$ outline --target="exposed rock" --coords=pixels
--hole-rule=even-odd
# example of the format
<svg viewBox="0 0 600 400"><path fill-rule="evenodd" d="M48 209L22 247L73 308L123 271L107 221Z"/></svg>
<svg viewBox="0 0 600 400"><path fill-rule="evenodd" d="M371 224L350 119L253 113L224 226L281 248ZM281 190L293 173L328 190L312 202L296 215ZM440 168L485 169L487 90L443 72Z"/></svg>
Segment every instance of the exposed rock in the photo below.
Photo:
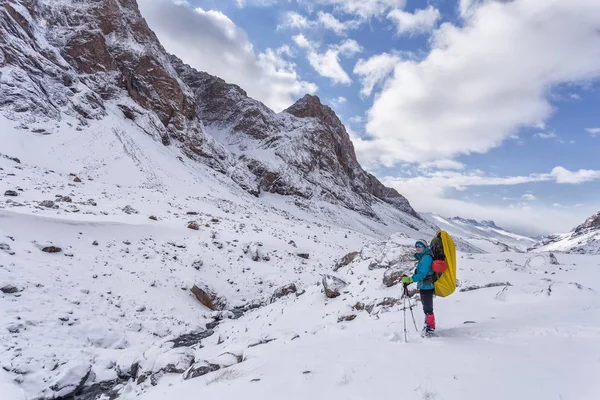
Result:
<svg viewBox="0 0 600 400"><path fill-rule="evenodd" d="M287 243L290 245L294 247L298 247L297 246L295 242L296 241L291 240Z"/></svg>
<svg viewBox="0 0 600 400"><path fill-rule="evenodd" d="M138 214L138 211L134 209L134 208L129 205L126 205L122 210L124 213L129 214Z"/></svg>
<svg viewBox="0 0 600 400"><path fill-rule="evenodd" d="M201 288L196 283L191 290L192 292L201 303L208 308L214 311L220 311L225 309L226 305L226 301L224 298L220 297L212 290L200 284Z"/></svg>
<svg viewBox="0 0 600 400"><path fill-rule="evenodd" d="M71 197L67 196L63 196L65 197L60 197L58 201L64 202L71 203L72 201Z"/></svg>
<svg viewBox="0 0 600 400"><path fill-rule="evenodd" d="M231 366L242 362L244 358L242 353L225 352L214 358L209 360L211 364L216 364L223 368Z"/></svg>
<svg viewBox="0 0 600 400"><path fill-rule="evenodd" d="M352 252L347 254L339 260L336 264L334 268L334 272L341 268L346 266L353 262L356 257L361 253L359 252Z"/></svg>
<svg viewBox="0 0 600 400"><path fill-rule="evenodd" d="M155 221L159 220L158 219L156 216L152 215L148 218Z"/></svg>
<svg viewBox="0 0 600 400"><path fill-rule="evenodd" d="M81 183L82 181L79 177L75 177L73 181L77 183Z"/></svg>
<svg viewBox="0 0 600 400"><path fill-rule="evenodd" d="M349 314L351 315L347 315L338 317L338 323L341 322L346 321L350 321L354 320L357 316L356 314Z"/></svg>
<svg viewBox="0 0 600 400"><path fill-rule="evenodd" d="M361 311L365 309L365 304L362 302L357 302L353 307L354 310Z"/></svg>
<svg viewBox="0 0 600 400"><path fill-rule="evenodd" d="M98 241L94 240L92 244L92 245L97 246L99 245Z"/></svg>
<svg viewBox="0 0 600 400"><path fill-rule="evenodd" d="M460 292L464 292L476 290L486 288L496 287L507 286L511 286L513 285L509 282L492 282L494 283L489 283L485 285L473 285L464 287L460 289Z"/></svg>
<svg viewBox="0 0 600 400"><path fill-rule="evenodd" d="M261 345L266 344L272 341L274 341L277 339L275 338L268 338L266 339L262 339L258 341L252 343L247 346L250 347L255 347Z"/></svg>
<svg viewBox="0 0 600 400"><path fill-rule="evenodd" d="M202 376L207 374L218 370L222 367L218 366L220 365L208 363L207 361L196 361L196 363L189 368L189 369L185 371L183 375L183 379L186 380Z"/></svg>
<svg viewBox="0 0 600 400"><path fill-rule="evenodd" d="M0 250L3 251L4 251L10 255L14 255L15 253L16 252L12 251L10 245L9 245L5 243L0 243Z"/></svg>
<svg viewBox="0 0 600 400"><path fill-rule="evenodd" d="M194 222L189 222L187 228L194 230L199 230L200 227L199 227L198 223Z"/></svg>
<svg viewBox="0 0 600 400"><path fill-rule="evenodd" d="M297 253L296 255L301 258L308 259L309 259L309 253Z"/></svg>
<svg viewBox="0 0 600 400"><path fill-rule="evenodd" d="M40 206L48 208L53 208L55 205L54 201L49 200L45 200L40 203Z"/></svg>
<svg viewBox="0 0 600 400"><path fill-rule="evenodd" d="M341 290L348 284L339 278L331 275L324 275L322 279L322 283L325 291L325 295L329 298L333 298L337 297L341 294Z"/></svg>
<svg viewBox="0 0 600 400"><path fill-rule="evenodd" d="M79 365L75 365L66 369L50 387L53 392L54 398L61 399L76 395L82 388L90 375L91 369L91 365L85 364L81 364Z"/></svg>
<svg viewBox="0 0 600 400"><path fill-rule="evenodd" d="M550 260L550 264L553 265L560 265L556 257L553 253L550 253L549 256Z"/></svg>
<svg viewBox="0 0 600 400"><path fill-rule="evenodd" d="M85 204L92 206L97 206L97 202L93 199L88 199Z"/></svg>
<svg viewBox="0 0 600 400"><path fill-rule="evenodd" d="M279 288L275 291L270 300L270 304L274 302L278 299L293 293L296 293L297 291L296 285L292 283L287 285L286 285Z"/></svg>
<svg viewBox="0 0 600 400"><path fill-rule="evenodd" d="M43 247L42 250L43 252L52 253L57 253L62 251L63 250L59 247L55 246L45 246L47 247Z"/></svg>
<svg viewBox="0 0 600 400"><path fill-rule="evenodd" d="M250 242L243 247L243 252L254 261L256 262L260 261L261 257L260 251L259 249L264 245L260 242Z"/></svg>
<svg viewBox="0 0 600 400"><path fill-rule="evenodd" d="M406 274L406 270L397 266L388 269L384 272L383 277L383 284L388 287L396 285L402 279L402 275Z"/></svg>
<svg viewBox="0 0 600 400"><path fill-rule="evenodd" d="M135 360L131 355L126 353L118 359L115 366L115 370L119 378L124 379L136 378L138 373L139 365L139 361Z"/></svg>
<svg viewBox="0 0 600 400"><path fill-rule="evenodd" d="M19 292L18 288L10 284L9 284L0 288L0 291L6 294L10 294Z"/></svg>
<svg viewBox="0 0 600 400"><path fill-rule="evenodd" d="M190 347L195 345L200 344L202 339L212 336L215 332L211 328L200 332L193 332L182 335L170 341L174 342L173 348L184 347Z"/></svg>
<svg viewBox="0 0 600 400"><path fill-rule="evenodd" d="M6 190L4 194L4 196L8 196L15 197L19 195L17 191L13 190Z"/></svg>
<svg viewBox="0 0 600 400"><path fill-rule="evenodd" d="M198 270L203 266L203 260L197 260L192 263L192 267Z"/></svg>

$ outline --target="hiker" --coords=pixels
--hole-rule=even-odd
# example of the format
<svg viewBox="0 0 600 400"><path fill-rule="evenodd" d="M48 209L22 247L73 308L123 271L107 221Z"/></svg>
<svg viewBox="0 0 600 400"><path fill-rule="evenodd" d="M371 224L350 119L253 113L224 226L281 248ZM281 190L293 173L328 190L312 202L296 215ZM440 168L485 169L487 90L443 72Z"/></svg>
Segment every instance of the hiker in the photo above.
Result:
<svg viewBox="0 0 600 400"><path fill-rule="evenodd" d="M433 260L427 240L419 239L415 244L415 252L414 257L417 261L415 273L412 277L405 275L402 278L402 284L405 286L417 281L417 287L420 292L420 298L422 303L425 316L425 324L423 331L423 335L433 335L435 331L435 318L433 310L433 305L434 283L433 285L434 274L431 267Z"/></svg>

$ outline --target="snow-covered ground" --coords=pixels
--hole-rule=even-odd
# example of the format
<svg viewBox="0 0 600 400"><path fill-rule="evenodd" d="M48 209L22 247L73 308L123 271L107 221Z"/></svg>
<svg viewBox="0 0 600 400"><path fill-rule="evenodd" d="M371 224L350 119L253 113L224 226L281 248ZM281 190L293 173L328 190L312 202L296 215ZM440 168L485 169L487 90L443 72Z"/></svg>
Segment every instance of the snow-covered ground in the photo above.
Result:
<svg viewBox="0 0 600 400"><path fill-rule="evenodd" d="M521 399L594 399L599 397L600 347L600 256L567 254L494 252L486 254L458 253L458 291L446 299L434 299L439 337L423 340L417 333L407 312L408 342L404 341L401 289L389 280L412 270L412 246L416 238L433 236L426 226L404 226L407 216L381 204L385 225L331 204L271 195L252 197L223 175L201 165L177 158L177 149L161 146L140 131L107 117L80 133L68 129L47 137L15 130L3 120L0 162L0 329L0 390L3 399L55 398L85 382L88 398L99 392L108 398L115 384L121 399L159 400L181 397L271 399L339 396L350 399ZM225 304L224 311L210 311L189 291L195 284L214 291ZM324 274L344 279L339 298L326 298L322 284ZM420 330L423 317L416 297L415 319ZM217 370L185 380L203 367ZM196 334L180 347L173 347L188 333ZM94 384L109 381L106 387L88 391ZM345 266L337 262L350 252L359 252L347 258ZM52 246L62 249L59 253L44 252ZM188 229L189 222L197 222L198 230ZM18 196L3 196L10 189Z"/></svg>

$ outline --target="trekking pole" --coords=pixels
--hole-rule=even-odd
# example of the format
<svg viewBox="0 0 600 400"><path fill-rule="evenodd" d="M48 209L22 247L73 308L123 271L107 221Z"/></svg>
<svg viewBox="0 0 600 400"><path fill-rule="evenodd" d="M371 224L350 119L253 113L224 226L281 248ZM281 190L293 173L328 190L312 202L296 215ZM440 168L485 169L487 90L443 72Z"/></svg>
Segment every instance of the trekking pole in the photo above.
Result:
<svg viewBox="0 0 600 400"><path fill-rule="evenodd" d="M414 325L416 331L418 332L418 330L415 319L414 314L412 309L413 307L412 303L410 301L410 297L409 300L409 306L412 317L412 318ZM404 286L404 294L405 300L407 296L408 298L408 291L406 283Z"/></svg>
<svg viewBox="0 0 600 400"><path fill-rule="evenodd" d="M405 343L407 343L407 337L406 318L406 289L402 296L403 300L403 305L404 323L404 333ZM405 290L406 288L406 284L405 286L404 284Z"/></svg>

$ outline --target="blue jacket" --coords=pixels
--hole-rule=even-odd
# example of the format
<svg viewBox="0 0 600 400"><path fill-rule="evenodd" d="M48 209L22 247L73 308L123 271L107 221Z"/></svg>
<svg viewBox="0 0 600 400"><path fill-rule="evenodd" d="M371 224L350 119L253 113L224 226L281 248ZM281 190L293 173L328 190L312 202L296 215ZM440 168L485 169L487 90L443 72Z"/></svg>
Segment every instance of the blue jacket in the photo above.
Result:
<svg viewBox="0 0 600 400"><path fill-rule="evenodd" d="M434 274L431 268L433 259L430 253L430 248L426 247L421 253L415 253L414 258L418 261L415 273L412 277L413 281L417 283L417 289L429 290L434 289L434 285L431 283L423 283L423 280L428 276Z"/></svg>

